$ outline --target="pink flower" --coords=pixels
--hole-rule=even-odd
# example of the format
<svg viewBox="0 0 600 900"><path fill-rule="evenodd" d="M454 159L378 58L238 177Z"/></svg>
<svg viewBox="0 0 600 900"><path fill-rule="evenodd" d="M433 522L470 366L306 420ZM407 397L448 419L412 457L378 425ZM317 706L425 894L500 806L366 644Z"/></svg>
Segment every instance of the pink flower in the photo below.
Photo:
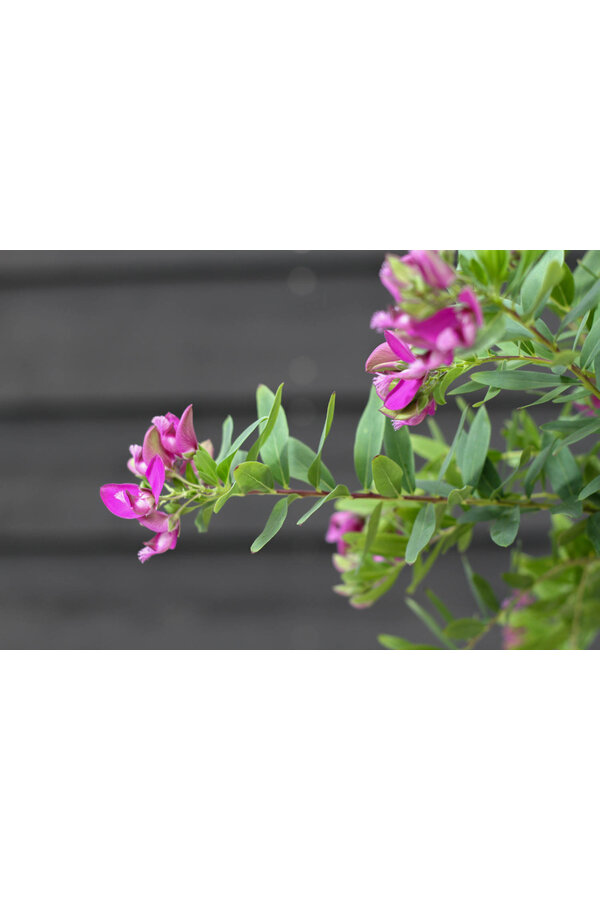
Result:
<svg viewBox="0 0 600 900"><path fill-rule="evenodd" d="M158 416L153 418L151 427L146 432L141 452L138 445L130 445L132 456L128 463L130 470L137 474L144 474L143 469L154 456L159 455L167 469L173 468L176 459L187 458L193 454L198 448L198 441L194 431L193 418L193 408L191 403L185 410L180 418L169 412L163 416Z"/></svg>
<svg viewBox="0 0 600 900"><path fill-rule="evenodd" d="M428 250L413 250L402 258L402 262L419 270L422 277L426 284L439 290L445 290L454 282L456 275L452 268L444 262L436 251Z"/></svg>
<svg viewBox="0 0 600 900"><path fill-rule="evenodd" d="M438 311L428 318L419 321L406 314L399 318L397 328L416 346L441 352L453 351L457 347L469 347L473 345L478 329L484 323L480 306L475 295L471 289L467 288L461 292L457 299L460 305L446 308Z"/></svg>
<svg viewBox="0 0 600 900"><path fill-rule="evenodd" d="M187 454L194 452L198 449L198 441L194 430L193 419L193 408L191 403L185 410L180 418L169 412L164 416L153 417L152 421L158 432L163 448L174 457L182 457Z"/></svg>
<svg viewBox="0 0 600 900"><path fill-rule="evenodd" d="M137 484L127 483L118 484L112 483L103 485L100 489L100 496L107 509L115 515L122 518L131 519L145 517L156 508L165 479L165 470L163 462L159 456L155 456L147 466L146 477L150 485L150 490L141 487Z"/></svg>
<svg viewBox="0 0 600 900"><path fill-rule="evenodd" d="M345 556L348 549L348 545L343 539L344 534L351 532L361 532L364 527L364 519L349 512L341 511L335 513L330 517L328 529L325 538L326 542L331 543L337 543L337 551L339 555Z"/></svg>
<svg viewBox="0 0 600 900"><path fill-rule="evenodd" d="M436 408L435 402L432 398L422 410L406 418L392 418L392 426L395 430L399 430L404 425L415 426L419 424L429 415L434 415Z"/></svg>
<svg viewBox="0 0 600 900"><path fill-rule="evenodd" d="M600 399L592 395L589 398L593 408L592 408L586 404L576 403L573 405L584 415L590 417L594 417L596 414L595 410L600 409Z"/></svg>
<svg viewBox="0 0 600 900"><path fill-rule="evenodd" d="M147 465L144 461L143 456L143 449L141 445L132 444L129 448L132 457L128 460L127 465L128 469L135 475L139 477L144 477L147 469Z"/></svg>
<svg viewBox="0 0 600 900"><path fill-rule="evenodd" d="M411 268L417 277L418 282L420 278L426 285L435 290L445 290L452 284L456 277L454 270L444 262L436 251L424 250L413 250L401 258L390 254L386 258L379 273L381 282L393 297L399 307L405 298L402 292L410 288ZM406 280L403 280L402 271L403 267L406 274Z"/></svg>
<svg viewBox="0 0 600 900"><path fill-rule="evenodd" d="M388 309L375 312L371 319L370 325L371 329L375 330L381 333L388 329L396 329L400 328L405 317L405 315L400 309L389 308Z"/></svg>
<svg viewBox="0 0 600 900"><path fill-rule="evenodd" d="M527 592L519 591L515 591L511 596L503 601L502 606L503 609L510 608L514 610L522 609L534 603L536 598ZM512 628L506 625L503 629L503 649L507 650L516 649L519 645L525 631L523 628Z"/></svg>
<svg viewBox="0 0 600 900"><path fill-rule="evenodd" d="M379 345L366 360L366 371L377 373L373 383L377 393L386 408L381 411L393 419L392 425L397 431L403 424L417 425L428 415L435 413L435 401L422 390L427 381L430 371L442 365L449 365L452 361L452 352L433 350L418 357L413 354L410 348L391 331L385 331L386 343ZM404 415L398 415L402 410L406 411Z"/></svg>
<svg viewBox="0 0 600 900"><path fill-rule="evenodd" d="M153 556L164 553L175 548L179 534L180 527L179 522L175 529L171 531L166 530L156 533L152 539L145 543L138 553L138 559L143 563ZM145 524L141 521L140 524Z"/></svg>

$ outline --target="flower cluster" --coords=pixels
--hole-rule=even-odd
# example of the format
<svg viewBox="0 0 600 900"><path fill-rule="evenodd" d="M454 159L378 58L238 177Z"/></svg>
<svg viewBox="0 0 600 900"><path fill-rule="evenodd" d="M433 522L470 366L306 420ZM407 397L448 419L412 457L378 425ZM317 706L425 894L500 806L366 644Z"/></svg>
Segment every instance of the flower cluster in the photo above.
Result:
<svg viewBox="0 0 600 900"><path fill-rule="evenodd" d="M142 563L154 556L175 548L180 528L179 516L159 510L161 495L167 479L183 479L187 466L194 464L189 462L199 445L194 429L192 405L185 409L180 418L171 413L153 418L152 424L146 433L142 445L132 444L130 448L131 457L127 464L130 471L141 480L141 484L129 483L109 483L100 487L100 497L109 511L120 518L135 519L144 527L155 533L154 537L147 541L137 555ZM202 446L213 456L212 445L207 441Z"/></svg>
<svg viewBox="0 0 600 900"><path fill-rule="evenodd" d="M395 430L405 424L416 425L435 412L433 393L440 367L452 365L456 348L473 346L478 328L483 324L482 312L474 292L468 287L453 295L450 290L456 281L456 272L434 251L414 250L403 257L387 256L380 272L380 279L395 300L395 305L373 315L371 328L384 333L386 341L378 346L367 359L366 371L375 375L374 383L377 394L383 402L382 412L391 418Z"/></svg>

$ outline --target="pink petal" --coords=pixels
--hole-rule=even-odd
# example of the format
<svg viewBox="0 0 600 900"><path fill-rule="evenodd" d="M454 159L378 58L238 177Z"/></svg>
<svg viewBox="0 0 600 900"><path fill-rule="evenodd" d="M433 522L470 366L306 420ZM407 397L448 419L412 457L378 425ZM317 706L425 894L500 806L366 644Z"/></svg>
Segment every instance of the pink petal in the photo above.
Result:
<svg viewBox="0 0 600 900"><path fill-rule="evenodd" d="M148 429L144 438L142 453L144 462L148 465L155 456L159 455L167 469L171 466L173 459L172 455L163 447L158 430L155 424Z"/></svg>
<svg viewBox="0 0 600 900"><path fill-rule="evenodd" d="M389 346L387 342L385 342L377 346L367 359L365 366L365 370L368 372L373 372L378 368L385 365L394 365L398 360L397 356Z"/></svg>
<svg viewBox="0 0 600 900"><path fill-rule="evenodd" d="M419 270L425 282L432 287L440 289L446 289L452 284L456 277L452 268L445 263L436 251L428 250L413 250L402 258L402 262L413 266Z"/></svg>
<svg viewBox="0 0 600 900"><path fill-rule="evenodd" d="M165 480L165 467L161 457L157 455L151 461L147 468L146 477L150 485L155 501L158 502Z"/></svg>
<svg viewBox="0 0 600 900"><path fill-rule="evenodd" d="M170 516L166 513L159 511L153 511L141 518L139 518L139 524L154 532L161 533L168 531L169 522Z"/></svg>
<svg viewBox="0 0 600 900"><path fill-rule="evenodd" d="M179 527L173 531L157 534L149 541L145 543L144 547L138 552L138 558L142 563L147 561L151 557L166 552L175 548L179 533Z"/></svg>
<svg viewBox="0 0 600 900"><path fill-rule="evenodd" d="M132 519L139 518L140 512L135 509L134 502L138 497L140 493L139 485L135 484L123 483L119 484L113 483L103 485L100 489L100 496L104 504L110 512L119 517L127 519Z"/></svg>
<svg viewBox="0 0 600 900"><path fill-rule="evenodd" d="M415 357L408 346L396 336L393 332L388 330L385 333L386 340L389 346L400 360L410 363L414 361Z"/></svg>
<svg viewBox="0 0 600 900"><path fill-rule="evenodd" d="M418 379L403 380L390 392L385 401L385 405L388 409L398 411L403 409L410 404L422 385L422 381Z"/></svg>
<svg viewBox="0 0 600 900"><path fill-rule="evenodd" d="M458 301L467 306L474 315L477 326L480 327L483 325L483 316L481 308L476 296L470 288L465 288L458 296Z"/></svg>
<svg viewBox="0 0 600 900"><path fill-rule="evenodd" d="M130 445L129 450L131 454L131 458L128 460L127 467L133 474L142 477L145 475L147 467L143 460L142 451L142 447L139 445L133 444L135 445Z"/></svg>
<svg viewBox="0 0 600 900"><path fill-rule="evenodd" d="M191 403L183 413L176 430L175 451L178 455L181 455L198 449L198 441L194 430L193 417L193 408Z"/></svg>

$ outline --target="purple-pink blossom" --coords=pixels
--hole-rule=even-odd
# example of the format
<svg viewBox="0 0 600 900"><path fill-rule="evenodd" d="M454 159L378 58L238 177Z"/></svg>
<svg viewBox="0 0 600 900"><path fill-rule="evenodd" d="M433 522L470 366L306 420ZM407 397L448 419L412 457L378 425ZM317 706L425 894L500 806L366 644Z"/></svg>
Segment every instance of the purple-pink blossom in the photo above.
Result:
<svg viewBox="0 0 600 900"><path fill-rule="evenodd" d="M503 609L519 610L531 605L535 602L535 598L531 593L520 591L515 591L512 595L504 600L501 605ZM525 632L524 628L515 628L508 626L502 628L503 642L503 649L509 650L518 648Z"/></svg>
<svg viewBox="0 0 600 900"><path fill-rule="evenodd" d="M145 517L156 508L165 480L165 469L162 460L159 456L155 456L147 466L146 477L150 486L150 490L141 487L137 484L127 483L111 483L103 485L100 489L100 496L107 509L115 515L122 518L131 519Z"/></svg>
<svg viewBox="0 0 600 900"><path fill-rule="evenodd" d="M414 425L418 424L428 415L435 413L435 401L423 389L430 371L440 366L449 364L452 360L452 352L442 352L435 350L416 356L407 345L391 331L385 331L386 342L378 346L367 359L366 370L374 374L374 387L385 408L381 411L392 419L393 426L397 431L403 424ZM405 411L405 415L397 416L401 411Z"/></svg>
<svg viewBox="0 0 600 900"><path fill-rule="evenodd" d="M390 253L386 258L380 270L380 279L382 283L392 296L399 307L406 298L404 295L410 287L411 271L430 288L436 291L446 290L454 281L456 277L454 270L440 257L437 251L427 250L413 250L401 258ZM404 269L405 275L401 274Z"/></svg>
<svg viewBox="0 0 600 900"><path fill-rule="evenodd" d="M330 517L328 529L325 538L326 542L331 543L336 543L338 554L344 556L348 550L348 545L343 539L344 535L350 532L361 532L364 527L364 519L349 512L344 511L340 511L335 513Z"/></svg>
<svg viewBox="0 0 600 900"><path fill-rule="evenodd" d="M203 446L210 455L214 456L213 444L208 440L199 445L194 429L192 405L188 405L180 417L169 412L162 416L155 416L144 437L142 445L130 444L130 455L127 465L130 471L138 477L145 480L144 485L129 483L103 485L100 489L101 499L110 512L122 518L138 520L139 524L153 532L154 536L146 543L138 555L141 562L175 547L180 529L178 514L170 515L159 509L161 494L166 478L182 480L189 460L194 470L192 458L199 446Z"/></svg>
<svg viewBox="0 0 600 900"><path fill-rule="evenodd" d="M175 548L179 534L180 526L179 521L172 531L165 530L155 533L154 537L148 541L144 542L144 546L138 552L138 559L143 563L153 556L164 553ZM144 525L144 522L139 523Z"/></svg>
<svg viewBox="0 0 600 900"><path fill-rule="evenodd" d="M480 306L475 295L471 289L467 288L460 293L457 299L457 305L447 307L422 320L416 319L405 313L398 317L396 327L414 346L442 352L452 351L459 347L469 347L473 345L478 329L484 323Z"/></svg>
<svg viewBox="0 0 600 900"><path fill-rule="evenodd" d="M589 400L591 404L591 408L588 404L576 403L573 405L584 415L589 417L593 417L597 415L597 412L600 408L600 399L590 394Z"/></svg>

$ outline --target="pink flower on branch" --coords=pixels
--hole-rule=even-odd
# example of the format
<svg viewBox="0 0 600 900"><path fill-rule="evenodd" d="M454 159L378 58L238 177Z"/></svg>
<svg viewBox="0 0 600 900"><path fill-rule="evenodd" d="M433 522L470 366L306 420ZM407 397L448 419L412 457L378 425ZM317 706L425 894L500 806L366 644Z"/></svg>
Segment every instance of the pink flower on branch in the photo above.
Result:
<svg viewBox="0 0 600 900"><path fill-rule="evenodd" d="M345 534L351 532L361 532L364 527L364 519L349 512L344 511L340 511L335 513L330 517L328 529L325 537L326 543L337 543L337 553L342 556L346 555L348 549L348 545L343 539Z"/></svg>
<svg viewBox="0 0 600 900"><path fill-rule="evenodd" d="M159 555L175 548L179 534L180 527L179 522L175 529L171 531L166 530L158 532L147 543L146 541L138 553L138 559L143 563L155 555ZM140 524L146 524L141 521Z"/></svg>
<svg viewBox="0 0 600 900"><path fill-rule="evenodd" d="M150 486L150 490L133 483L123 483L119 484L111 483L103 485L100 489L100 496L107 509L115 515L125 519L143 518L156 509L165 479L165 469L162 460L159 456L155 456L148 465L145 476Z"/></svg>
<svg viewBox="0 0 600 900"><path fill-rule="evenodd" d="M426 387L430 381L429 374L432 370L452 362L452 351L441 352L436 349L416 357L407 345L391 331L385 331L386 342L378 346L368 358L366 364L366 371L376 374L374 381L375 390L384 404L383 413L392 419L393 428L398 429L404 424L413 425L419 424L428 415L435 413L435 403Z"/></svg>
<svg viewBox="0 0 600 900"><path fill-rule="evenodd" d="M502 602L502 609L519 610L531 605L535 602L535 598L532 594L521 591L515 591L511 596ZM526 630L522 628L514 628L506 625L502 630L503 642L503 650L510 650L518 648Z"/></svg>
<svg viewBox="0 0 600 900"><path fill-rule="evenodd" d="M444 291L454 282L456 275L454 271L439 255L436 251L426 250L413 250L401 258L390 253L386 258L380 270L380 279L383 285L393 297L397 306L401 305L416 290L421 293L427 287L435 291Z"/></svg>

